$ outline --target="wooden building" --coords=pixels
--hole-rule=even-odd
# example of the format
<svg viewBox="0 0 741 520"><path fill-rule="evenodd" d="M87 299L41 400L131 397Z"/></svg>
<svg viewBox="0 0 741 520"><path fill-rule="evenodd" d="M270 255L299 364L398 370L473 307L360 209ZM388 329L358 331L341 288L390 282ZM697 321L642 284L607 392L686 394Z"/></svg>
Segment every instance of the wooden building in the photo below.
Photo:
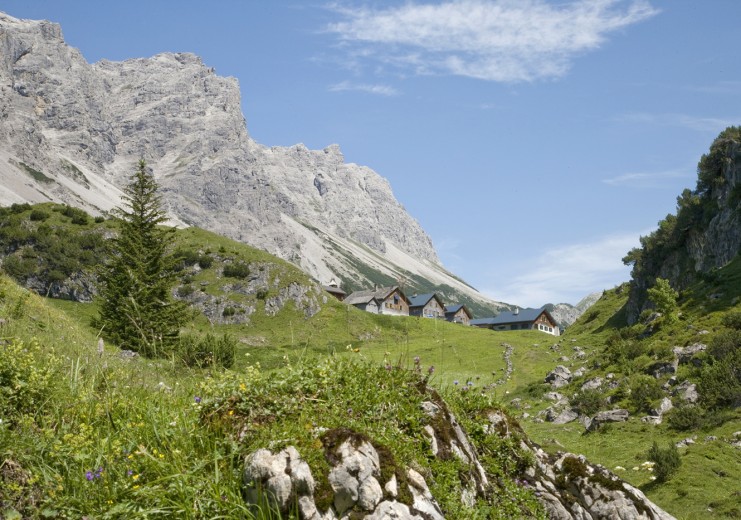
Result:
<svg viewBox="0 0 741 520"><path fill-rule="evenodd" d="M428 294L416 295L409 298L410 303L409 310L409 315L430 318L439 318L441 319L445 317L445 307L441 298L435 293L426 293Z"/></svg>
<svg viewBox="0 0 741 520"><path fill-rule="evenodd" d="M344 302L366 311L380 314L409 316L409 300L397 285L391 287L384 287L371 290L353 292L345 298Z"/></svg>
<svg viewBox="0 0 741 520"><path fill-rule="evenodd" d="M556 336L560 336L560 329L555 319L551 316L549 312L543 308L537 309L527 308L529 309L517 309L511 312L504 312L492 318L475 319L471 321L471 325L484 328L501 331L510 330L538 330Z"/></svg>
<svg viewBox="0 0 741 520"><path fill-rule="evenodd" d="M473 315L467 307L463 304L453 304L445 307L445 319L450 322L463 324L468 326L473 318Z"/></svg>

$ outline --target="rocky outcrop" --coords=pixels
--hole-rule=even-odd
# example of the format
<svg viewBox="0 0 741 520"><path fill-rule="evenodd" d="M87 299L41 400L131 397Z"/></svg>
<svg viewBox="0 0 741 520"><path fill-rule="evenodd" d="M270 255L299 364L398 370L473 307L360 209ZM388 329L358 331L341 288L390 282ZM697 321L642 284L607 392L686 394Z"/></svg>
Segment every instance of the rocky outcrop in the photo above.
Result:
<svg viewBox="0 0 741 520"><path fill-rule="evenodd" d="M325 482L319 482L295 447L290 446L276 453L262 448L246 457L244 475L245 497L248 503L256 507L268 501L286 517L295 511L302 520L376 519L423 520L443 520L444 514L421 473L412 468L399 468L390 453L363 435L348 429L325 431L321 437L325 458L330 467ZM521 477L520 484L531 490L545 508L550 519L638 519L669 520L673 518L648 500L641 492L601 466L589 464L584 457L568 453L548 454L527 439L522 430L501 411L491 409L482 419L482 433L509 439L533 460ZM465 484L460 501L473 507L476 497L488 497L495 484L479 461L475 448L446 405L435 393L431 392L432 399L421 404L430 421L424 430L430 439L431 457L456 457L465 462L471 471L459 476Z"/></svg>
<svg viewBox="0 0 741 520"><path fill-rule="evenodd" d="M184 53L163 53L150 58L88 64L77 50L65 45L59 25L45 21L20 20L0 13L0 118L0 203L59 201L99 214L120 204L121 191L138 159L143 157L154 172L173 223L199 226L260 248L295 263L319 281L339 278L359 286L371 284L373 275L396 279L414 274L436 285L446 285L452 294L462 294L496 309L497 305L443 269L428 235L395 198L388 182L369 168L346 162L338 145L331 145L321 150L310 150L301 144L289 147L267 147L251 139L242 113L238 80L219 76L195 55Z"/></svg>
<svg viewBox="0 0 741 520"><path fill-rule="evenodd" d="M741 127L729 127L720 134L711 145L709 153L703 156L698 165L698 181L695 191L686 190L678 199L677 215L670 215L658 225L660 229L641 239L642 248L632 250L624 260L633 265L630 295L626 308L629 324L637 322L642 311L650 307L647 297L647 290L654 285L656 278L666 278L675 290L685 289L704 275L712 283L712 271L725 265L736 257L741 249Z"/></svg>
<svg viewBox="0 0 741 520"><path fill-rule="evenodd" d="M562 365L558 365L555 369L548 373L545 378L545 382L550 384L552 388L560 388L569 384L573 376L570 370L566 367Z"/></svg>

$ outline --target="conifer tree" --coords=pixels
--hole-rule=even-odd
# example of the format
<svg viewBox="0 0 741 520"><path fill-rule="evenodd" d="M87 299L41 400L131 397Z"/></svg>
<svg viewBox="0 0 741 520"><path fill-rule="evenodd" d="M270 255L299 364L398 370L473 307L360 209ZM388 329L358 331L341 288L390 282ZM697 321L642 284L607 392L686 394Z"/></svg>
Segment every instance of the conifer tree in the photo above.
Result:
<svg viewBox="0 0 741 520"><path fill-rule="evenodd" d="M174 238L174 229L165 229L159 226L167 220L156 181L147 170L145 160L140 160L137 169L124 189L123 207L114 210L120 221L120 232L118 237L111 240L109 261L104 267L100 275L102 304L97 322L104 335L124 348L128 348L148 357L163 355L170 351L177 341L180 328L186 317L185 305L171 299L171 290L175 282L174 262L168 252Z"/></svg>

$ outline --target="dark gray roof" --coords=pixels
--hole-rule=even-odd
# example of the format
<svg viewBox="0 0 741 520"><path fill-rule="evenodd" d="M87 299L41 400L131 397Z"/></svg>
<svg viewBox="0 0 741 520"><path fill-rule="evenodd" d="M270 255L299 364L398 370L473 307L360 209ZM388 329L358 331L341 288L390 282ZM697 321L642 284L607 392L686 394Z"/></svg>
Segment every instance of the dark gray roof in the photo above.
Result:
<svg viewBox="0 0 741 520"><path fill-rule="evenodd" d="M335 294L344 295L347 293L338 287L329 285L324 285L326 286L322 286L324 290L330 293Z"/></svg>
<svg viewBox="0 0 741 520"><path fill-rule="evenodd" d="M434 298L437 298L438 302L442 305L443 302L441 301L440 297L435 294L437 293L425 293L427 294L415 295L409 298L409 302L410 307L424 307L428 302Z"/></svg>
<svg viewBox="0 0 741 520"><path fill-rule="evenodd" d="M345 298L344 303L351 305L366 304L373 299L380 301L385 300L392 292L398 288L398 286L393 286L389 287L383 287L371 290L355 291Z"/></svg>
<svg viewBox="0 0 741 520"><path fill-rule="evenodd" d="M471 325L500 325L516 323L530 323L535 321L541 313L546 312L552 321L556 322L544 308L534 309L529 308L520 310L517 313L508 311L500 313L497 317L476 319L471 321Z"/></svg>
<svg viewBox="0 0 741 520"><path fill-rule="evenodd" d="M445 315L453 314L457 313L460 309L464 308L469 317L473 317L473 314L467 306L463 304L452 304L445 307Z"/></svg>

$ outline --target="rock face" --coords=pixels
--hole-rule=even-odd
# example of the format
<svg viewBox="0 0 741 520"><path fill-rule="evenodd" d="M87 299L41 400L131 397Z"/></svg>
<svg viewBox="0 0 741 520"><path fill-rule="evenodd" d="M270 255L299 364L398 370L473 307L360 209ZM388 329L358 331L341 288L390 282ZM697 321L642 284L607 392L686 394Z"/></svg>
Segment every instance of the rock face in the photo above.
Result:
<svg viewBox="0 0 741 520"><path fill-rule="evenodd" d="M741 198L738 193L741 186L741 132L738 127L731 127L720 133L698 165L698 182L695 191L686 190L678 199L678 209L676 217L672 214L660 223L660 229L648 236L642 238L642 248L631 251L626 259L633 264L632 279L629 300L626 307L629 324L635 323L643 310L648 308L647 291L655 282L656 277L667 279L675 290L683 290L699 279L701 275L726 265L741 251Z"/></svg>
<svg viewBox="0 0 741 520"><path fill-rule="evenodd" d="M334 277L359 286L369 284L368 270L396 278L413 273L437 285L444 284L484 304L494 304L443 269L428 235L396 200L387 181L369 168L346 163L338 145L311 151L301 144L289 147L266 147L250 138L240 106L240 91L236 79L218 76L195 55L164 53L150 58L88 64L78 50L65 45L59 25L45 21L19 20L0 12L0 118L0 203L59 201L100 213L120 204L121 189L139 158L144 158L155 174L173 223L196 225L260 248L295 263L323 283Z"/></svg>

